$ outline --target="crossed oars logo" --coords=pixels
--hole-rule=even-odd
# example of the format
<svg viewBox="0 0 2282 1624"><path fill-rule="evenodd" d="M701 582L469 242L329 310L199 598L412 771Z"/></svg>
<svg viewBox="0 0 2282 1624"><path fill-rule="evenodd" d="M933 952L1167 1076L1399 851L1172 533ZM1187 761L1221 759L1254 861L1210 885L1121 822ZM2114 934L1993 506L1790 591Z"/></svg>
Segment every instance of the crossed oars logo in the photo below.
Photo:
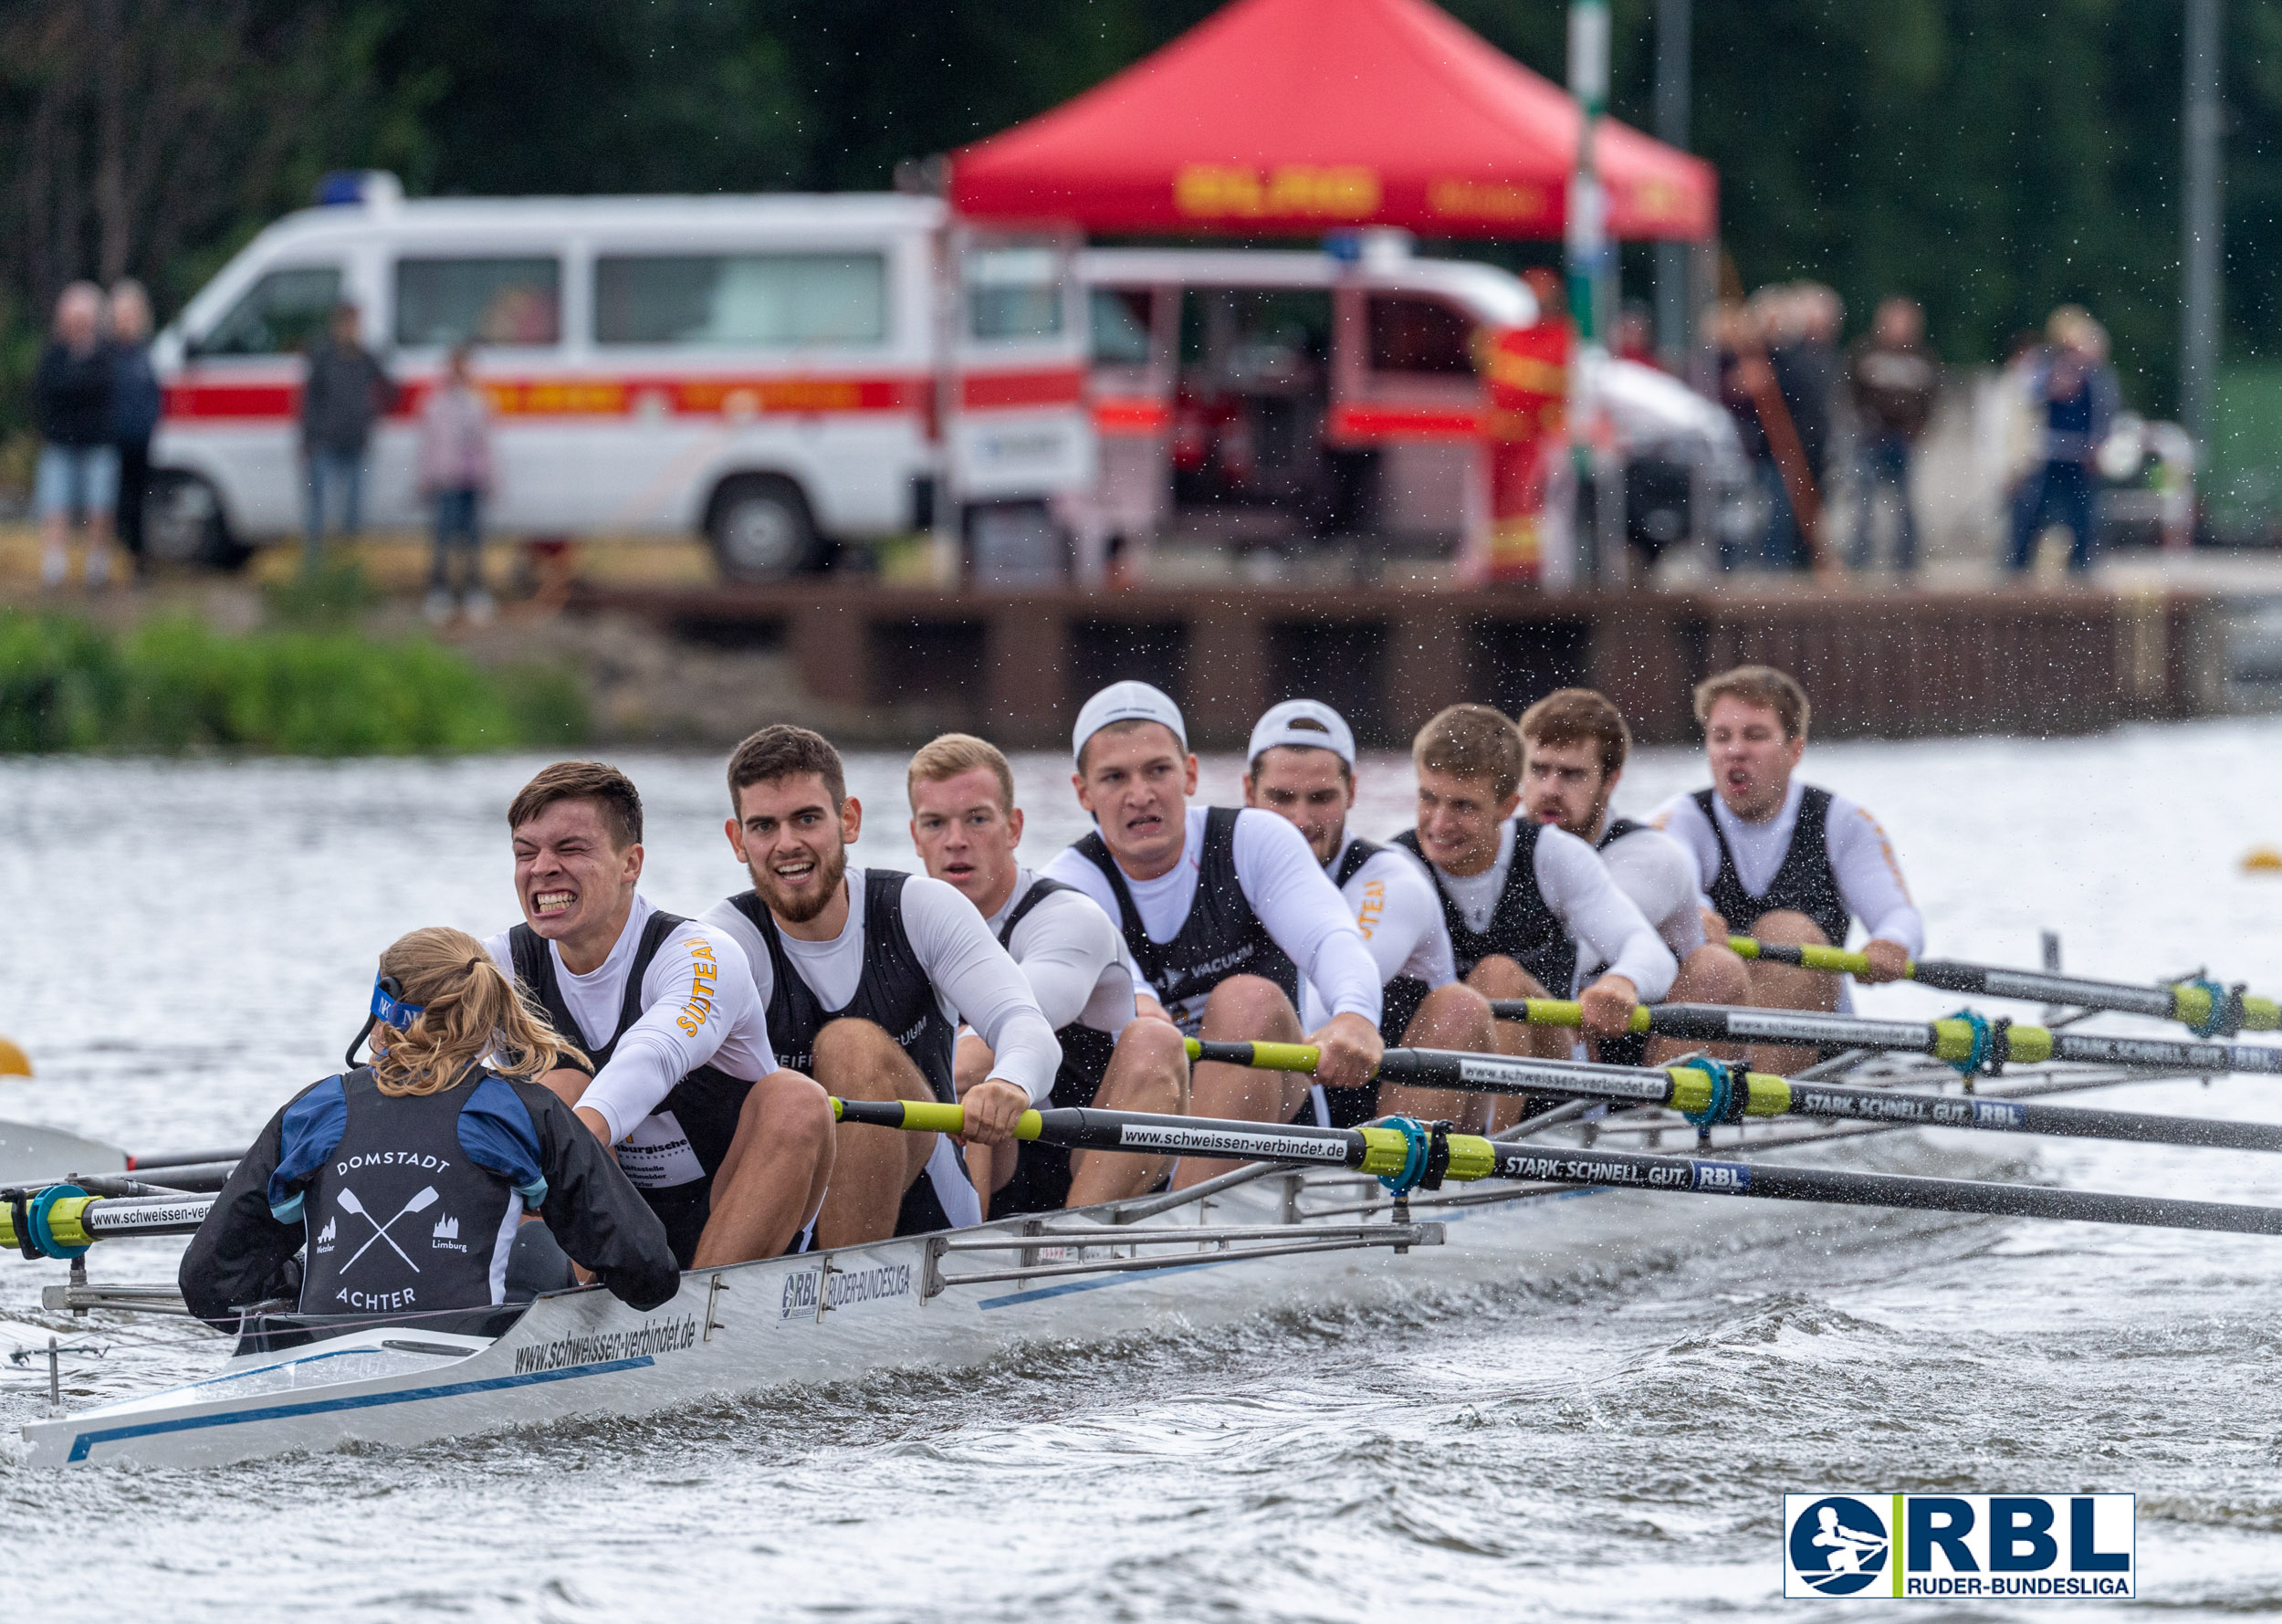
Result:
<svg viewBox="0 0 2282 1624"><path fill-rule="evenodd" d="M374 1232L341 1267L344 1273L377 1242L384 1241L414 1273L420 1272L418 1266L388 1232L393 1224L404 1217L424 1211L440 1198L434 1186L424 1187L385 1223L378 1222L365 1208L352 1190L343 1186L337 1194L338 1204L346 1211L362 1218L374 1228Z"/></svg>

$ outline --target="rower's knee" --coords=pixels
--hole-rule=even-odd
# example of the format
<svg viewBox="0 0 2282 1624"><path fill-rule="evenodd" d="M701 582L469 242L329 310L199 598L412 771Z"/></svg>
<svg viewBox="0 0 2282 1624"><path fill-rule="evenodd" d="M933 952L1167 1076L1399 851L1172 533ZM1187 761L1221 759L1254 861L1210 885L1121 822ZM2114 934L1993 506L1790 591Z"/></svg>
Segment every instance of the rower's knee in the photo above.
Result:
<svg viewBox="0 0 2282 1624"><path fill-rule="evenodd" d="M1542 984L1516 960L1506 955L1493 954L1479 961L1464 979L1464 983L1489 1000L1544 999L1549 996Z"/></svg>
<svg viewBox="0 0 2282 1624"><path fill-rule="evenodd" d="M1202 1022L1203 1034L1217 1039L1295 1041L1303 1034L1291 1001L1278 985L1260 976L1240 975L1228 978L1214 988L1208 1000Z"/></svg>
<svg viewBox="0 0 2282 1624"><path fill-rule="evenodd" d="M1111 1063L1111 1072L1130 1089L1140 1091L1157 1103L1125 1107L1182 1115L1188 1111L1189 1070L1185 1040L1178 1029L1161 1020L1136 1019L1118 1034Z"/></svg>
<svg viewBox="0 0 2282 1624"><path fill-rule="evenodd" d="M1404 1042L1412 1047L1482 1051L1489 1049L1495 1027L1489 998L1478 989L1455 981L1428 992L1404 1032Z"/></svg>
<svg viewBox="0 0 2282 1624"><path fill-rule="evenodd" d="M1805 914L1787 909L1777 909L1763 915L1753 923L1751 934L1762 942L1791 946L1832 946L1819 926Z"/></svg>
<svg viewBox="0 0 2282 1624"><path fill-rule="evenodd" d="M1669 996L1670 1001L1732 1005L1748 1004L1751 986L1750 973L1743 960L1724 944L1708 943L1692 951L1681 964Z"/></svg>

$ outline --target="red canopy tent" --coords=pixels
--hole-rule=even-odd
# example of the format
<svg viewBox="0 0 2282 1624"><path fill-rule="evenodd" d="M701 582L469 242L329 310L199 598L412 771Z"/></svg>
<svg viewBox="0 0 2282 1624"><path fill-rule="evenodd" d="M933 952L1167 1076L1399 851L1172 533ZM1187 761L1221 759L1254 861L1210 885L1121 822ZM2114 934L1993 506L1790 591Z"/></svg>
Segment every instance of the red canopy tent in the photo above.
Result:
<svg viewBox="0 0 2282 1624"><path fill-rule="evenodd" d="M1428 237L1547 237L1562 234L1580 120L1565 90L1511 59L1426 0L1237 0L1187 34L1069 103L952 155L950 198L961 214L983 219L1073 222L1097 233L1203 231L1313 235L1339 226L1395 225ZM1609 200L1609 227L1617 237L1705 238L1716 229L1716 174L1711 165L1612 120L1602 121L1596 155Z"/></svg>

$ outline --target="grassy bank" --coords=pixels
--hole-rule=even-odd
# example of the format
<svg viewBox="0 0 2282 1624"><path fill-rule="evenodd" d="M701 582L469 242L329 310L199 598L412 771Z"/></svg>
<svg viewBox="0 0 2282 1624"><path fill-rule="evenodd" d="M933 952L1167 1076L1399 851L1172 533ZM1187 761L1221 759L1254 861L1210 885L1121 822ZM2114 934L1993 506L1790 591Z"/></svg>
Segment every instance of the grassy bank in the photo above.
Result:
<svg viewBox="0 0 2282 1624"><path fill-rule="evenodd" d="M325 756L446 753L573 744L585 738L588 723L585 699L574 676L556 668L529 665L486 671L453 649L419 637L382 641L341 623L225 635L188 616L162 617L114 635L72 615L0 610L0 752L83 750L174 752L204 748Z"/></svg>

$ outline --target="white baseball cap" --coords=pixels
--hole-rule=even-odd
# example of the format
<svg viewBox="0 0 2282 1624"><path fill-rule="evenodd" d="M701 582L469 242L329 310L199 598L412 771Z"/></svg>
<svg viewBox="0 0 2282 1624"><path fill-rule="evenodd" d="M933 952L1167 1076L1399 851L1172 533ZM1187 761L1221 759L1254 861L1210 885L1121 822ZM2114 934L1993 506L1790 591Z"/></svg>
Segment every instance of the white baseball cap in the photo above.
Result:
<svg viewBox="0 0 2282 1624"><path fill-rule="evenodd" d="M1153 686L1137 680L1126 680L1111 684L1090 697L1079 712L1073 736L1073 759L1082 753L1087 741L1104 727L1119 722L1138 720L1160 723L1171 731L1185 752L1188 749L1182 713L1170 697Z"/></svg>
<svg viewBox="0 0 2282 1624"><path fill-rule="evenodd" d="M1294 699L1276 705L1260 718L1251 735L1246 755L1248 769L1270 748L1288 746L1332 750L1351 769L1355 764L1356 751L1352 731L1337 712L1323 702L1308 699Z"/></svg>

